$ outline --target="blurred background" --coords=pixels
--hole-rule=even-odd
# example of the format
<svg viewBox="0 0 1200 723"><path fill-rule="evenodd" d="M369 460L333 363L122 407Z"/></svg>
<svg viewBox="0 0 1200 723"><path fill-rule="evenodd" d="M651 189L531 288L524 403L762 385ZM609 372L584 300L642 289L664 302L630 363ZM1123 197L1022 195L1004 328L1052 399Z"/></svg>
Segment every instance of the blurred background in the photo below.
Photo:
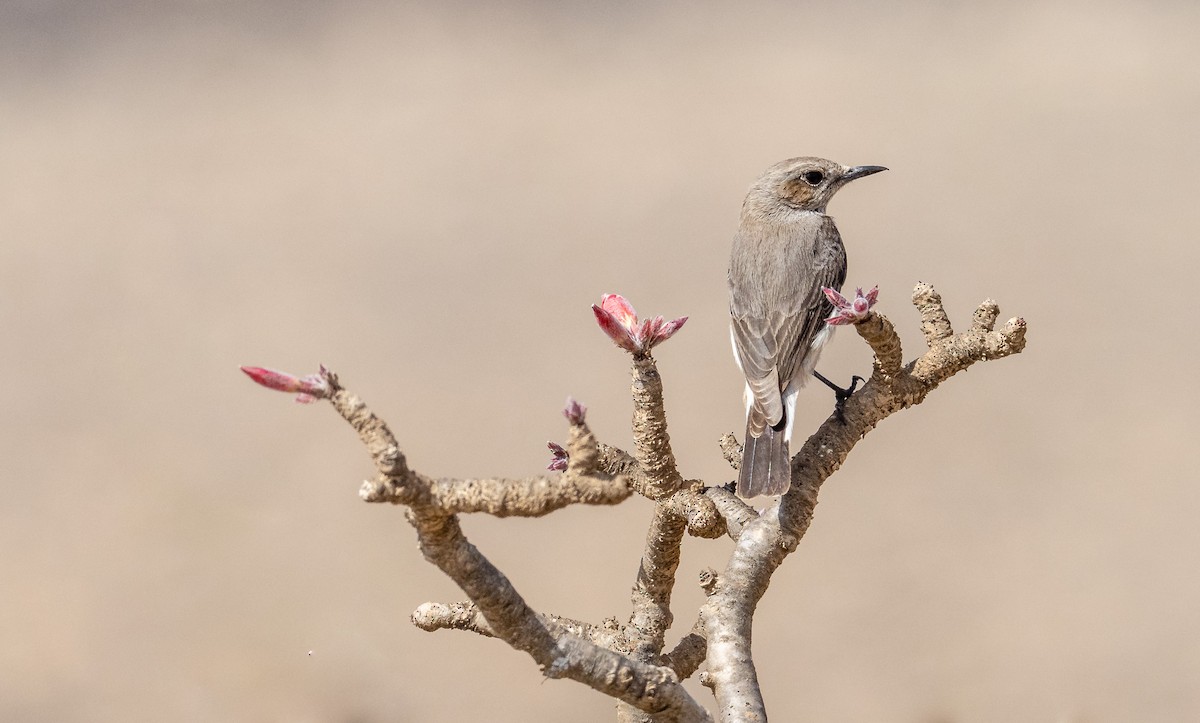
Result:
<svg viewBox="0 0 1200 723"><path fill-rule="evenodd" d="M352 432L326 405L303 407L252 385L236 368L251 363L307 374L323 361L393 425L414 468L436 476L538 475L548 461L545 440L564 438L563 399L580 398L601 440L629 445L628 360L595 328L588 305L620 291L644 314L690 315L688 326L658 352L674 441L685 475L720 484L733 478L716 445L723 432L741 432L741 380L729 353L724 276L745 188L771 162L808 153L893 170L852 185L831 204L850 253L849 285L875 285L912 358L923 349L910 293L918 279L936 284L960 329L987 296L1030 323L1026 353L973 368L870 434L824 488L813 528L774 581L756 620L755 652L772 719L839 721L1179 721L1200 719L1200 493L1196 470L1197 337L1189 321L1200 250L1198 5L1188 2L642 4L638 3L109 2L11 1L0 3L0 467L0 719L12 721L612 721L612 701L569 681L544 681L529 657L471 633L420 633L406 619L420 602L461 600L462 593L422 559L400 508L363 505L356 490L373 468ZM539 520L464 519L467 532L538 609L589 620L625 616L650 504L634 498L616 508L570 509ZM670 643L689 629L702 598L695 575L728 555L730 542L687 540ZM820 366L836 380L869 372L870 352L852 331L840 333ZM802 395L802 430L828 415L833 397L817 384Z"/></svg>

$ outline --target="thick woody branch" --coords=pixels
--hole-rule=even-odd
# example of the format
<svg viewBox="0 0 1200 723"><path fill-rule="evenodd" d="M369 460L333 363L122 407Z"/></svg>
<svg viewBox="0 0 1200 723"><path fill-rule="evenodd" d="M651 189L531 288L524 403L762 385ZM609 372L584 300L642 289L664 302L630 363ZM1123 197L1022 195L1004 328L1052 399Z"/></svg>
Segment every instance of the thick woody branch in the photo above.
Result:
<svg viewBox="0 0 1200 723"><path fill-rule="evenodd" d="M341 386L336 375L330 372L326 378L332 390L329 400L336 410L355 430L366 447L377 469L383 474L406 480L413 476L407 466L405 457L399 449L398 442L384 421L371 412L360 398L344 390Z"/></svg>
<svg viewBox="0 0 1200 723"><path fill-rule="evenodd" d="M599 654L592 651L593 646L573 636L564 636L558 648L559 662L548 670L548 677L569 677L576 680L604 680L610 689L602 691L641 711L655 716L653 720L663 723L711 723L712 719L708 712L688 694L672 671L665 667L650 667L655 675L649 676L640 674L642 665L616 653L599 649Z"/></svg>
<svg viewBox="0 0 1200 723"><path fill-rule="evenodd" d="M410 615L410 620L414 626L427 632L442 630L460 630L472 632L488 637L495 637L495 634L478 608L470 601L451 603L442 603L428 602L419 606Z"/></svg>
<svg viewBox="0 0 1200 723"><path fill-rule="evenodd" d="M680 557L680 545L687 526L684 518L672 509L667 501L660 501L656 505L648 531L644 550L632 594L632 612L626 633L633 644L633 655L637 660L651 661L661 653L666 630L670 627L673 617L670 608L670 602Z"/></svg>
<svg viewBox="0 0 1200 723"><path fill-rule="evenodd" d="M705 661L707 654L707 640L701 627L680 639L674 648L662 656L662 663L672 669L681 680L691 677Z"/></svg>
<svg viewBox="0 0 1200 723"><path fill-rule="evenodd" d="M759 516L759 512L733 493L732 482L727 486L705 488L704 494L713 501L726 523L728 534L732 539L737 540L743 526ZM723 456L734 470L739 470L743 449L732 433L725 433L719 441Z"/></svg>
<svg viewBox="0 0 1200 723"><path fill-rule="evenodd" d="M679 490L664 501L671 511L684 519L688 533L694 536L709 539L716 539L727 534L726 520L715 502L705 494L701 482L691 481L688 488Z"/></svg>
<svg viewBox="0 0 1200 723"><path fill-rule="evenodd" d="M702 483L693 480L682 482L684 488L670 497L670 507L686 519L688 534L704 538L717 538L727 533L722 514L711 501L701 497ZM627 479L631 488L637 490L647 490L648 479L635 458L624 450L605 444L598 444L599 455L598 466L599 473Z"/></svg>
<svg viewBox="0 0 1200 723"><path fill-rule="evenodd" d="M661 662L671 668L681 680L686 679L695 673L707 658L707 632L702 609L690 633L682 638L673 649L662 656ZM719 582L719 574L711 568L706 568L700 573L699 581L706 594L711 596L715 591Z"/></svg>
<svg viewBox="0 0 1200 723"><path fill-rule="evenodd" d="M725 521L729 536L737 541L743 527L759 517L759 513L730 490L724 487L709 487L704 490L704 495L713 501L719 512Z"/></svg>
<svg viewBox="0 0 1200 723"><path fill-rule="evenodd" d="M673 620L670 603L679 563L681 542L685 532L706 537L718 537L726 533L725 521L713 501L701 494L702 483L686 483L679 472L670 444L663 402L663 386L653 358L647 354L634 354L632 394L634 403L633 428L637 462L645 483L636 489L656 502L631 597L632 611L626 632L635 659L647 662L656 661L661 657L666 632ZM617 719L623 723L644 723L651 719L643 713L620 706Z"/></svg>
<svg viewBox="0 0 1200 723"><path fill-rule="evenodd" d="M632 372L633 379L632 390L634 412L632 425L637 459L646 479L646 486L638 491L653 500L658 500L675 492L683 483L671 448L663 402L663 386L653 358L648 354L634 354Z"/></svg>
<svg viewBox="0 0 1200 723"><path fill-rule="evenodd" d="M900 374L903 362L903 353L900 339L890 321L884 316L873 313L856 325L856 329L861 337L869 344L874 352L873 372L872 379L881 384Z"/></svg>
<svg viewBox="0 0 1200 723"><path fill-rule="evenodd" d="M648 484L636 458L622 449L601 443L598 445L599 457L598 465L600 470L612 476L624 476L630 479L635 489L643 489Z"/></svg>
<svg viewBox="0 0 1200 723"><path fill-rule="evenodd" d="M560 477L542 476L520 479L427 479L420 475L413 475L422 480L420 484L403 483L390 476L381 476L364 484L360 495L364 501L407 505L424 504L448 513L485 513L498 517L538 517L573 504L616 505L628 498L632 492L625 478L611 479L581 475L575 476L565 474Z"/></svg>
<svg viewBox="0 0 1200 723"><path fill-rule="evenodd" d="M688 527L685 518L669 505L674 496L657 502L653 511L639 568L631 596L632 610L625 632L631 647L631 657L642 662L657 662L663 648L665 635L673 620L670 604L680 558L681 541ZM649 723L656 719L640 710L634 710L627 706L618 706L618 723Z"/></svg>
<svg viewBox="0 0 1200 723"><path fill-rule="evenodd" d="M831 415L792 459L792 482L789 491L757 519L745 525L714 594L709 598L704 614L708 645L709 678L714 686L722 721L766 721L766 716L751 654L751 622L756 605L766 590L773 572L796 547L811 522L821 484L840 466L856 443L886 417L899 410L919 403L941 382L977 361L1003 357L1023 350L1025 342L1025 321L1011 319L1000 332L990 330L999 311L993 302L987 302L976 312L971 330L954 336L939 295L927 284L919 284L912 298L920 313L929 350L917 360L901 368L899 340L889 321L872 312L855 327L875 352L874 374L864 388L846 401L841 415Z"/></svg>
<svg viewBox="0 0 1200 723"><path fill-rule="evenodd" d="M360 494L365 501L434 507L448 514L482 512L498 517L539 517L572 504L615 505L627 499L633 491L626 477L608 475L601 469L602 453L588 426L581 421L570 426L568 441L569 461L566 472L559 476L540 476L518 479L430 479L406 469L403 475L381 473L376 479L365 483ZM336 407L359 412L366 407L357 399L339 406L345 392L340 390L332 397ZM396 454L403 464L394 440L375 443L389 460ZM367 427L369 436L377 436L387 427L376 419Z"/></svg>
<svg viewBox="0 0 1200 723"><path fill-rule="evenodd" d="M407 518L417 531L419 546L426 559L437 566L465 592L483 619L473 627L487 630L511 646L530 655L549 677L573 679L648 713L661 715L664 721L710 721L707 713L682 687L671 669L632 659L574 635L562 625L531 610L507 578L463 535L457 516L436 504L449 498L446 490L456 487L453 482L442 485L408 469L391 430L359 398L344 391L330 373L330 402L360 435L382 475L374 483L368 482L360 493L365 499L401 501L409 506ZM580 475L598 466L600 453L595 450L590 459L584 452L573 473ZM588 443L581 430L573 430L573 440L578 444ZM517 508L499 501L492 507L510 511Z"/></svg>
<svg viewBox="0 0 1200 723"><path fill-rule="evenodd" d="M681 720L706 720L707 714L683 689L669 669L636 661L574 636L529 608L508 579L465 538L455 516L448 516L419 507L410 508L409 519L417 530L420 547L427 560L435 564L462 589L476 606L493 634L515 648L529 654L549 677L570 678L650 713L669 713Z"/></svg>

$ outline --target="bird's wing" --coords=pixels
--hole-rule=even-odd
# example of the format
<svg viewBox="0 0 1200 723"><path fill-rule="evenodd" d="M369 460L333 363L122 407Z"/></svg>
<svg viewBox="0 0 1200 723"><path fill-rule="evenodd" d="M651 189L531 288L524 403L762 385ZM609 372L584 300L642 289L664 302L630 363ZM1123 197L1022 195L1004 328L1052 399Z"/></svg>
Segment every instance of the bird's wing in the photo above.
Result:
<svg viewBox="0 0 1200 723"><path fill-rule="evenodd" d="M781 354L777 361L777 374L784 387L799 374L803 373L805 359L812 353L812 344L817 335L826 325L825 319L833 312L833 306L821 289L828 286L840 291L846 275L844 254L839 261L818 256L814 265L814 282L810 288L806 289L800 302L789 317L782 321L779 332Z"/></svg>
<svg viewBox="0 0 1200 723"><path fill-rule="evenodd" d="M730 306L732 335L736 352L753 398L748 424L752 432L761 432L765 426L778 424L783 418L782 390L802 369L814 338L823 327L833 307L821 290L824 285L840 289L846 274L845 254L836 228L831 221L820 224L814 245L805 244L794 252L777 259L785 268L763 269L764 274L779 275L770 282L757 286L759 291L771 294L769 299L761 293L732 293Z"/></svg>
<svg viewBox="0 0 1200 723"><path fill-rule="evenodd" d="M731 320L732 336L736 354L754 401L749 414L748 427L756 436L762 432L765 425L777 423L783 416L781 388L775 362L779 355L773 319L753 316L739 316L731 308Z"/></svg>

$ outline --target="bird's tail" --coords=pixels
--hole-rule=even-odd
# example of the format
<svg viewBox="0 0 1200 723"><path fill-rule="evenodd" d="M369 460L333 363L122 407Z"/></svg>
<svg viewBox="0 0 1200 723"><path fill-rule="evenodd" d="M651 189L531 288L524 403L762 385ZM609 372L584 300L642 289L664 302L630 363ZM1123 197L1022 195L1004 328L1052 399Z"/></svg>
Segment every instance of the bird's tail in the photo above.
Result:
<svg viewBox="0 0 1200 723"><path fill-rule="evenodd" d="M790 486L791 477L789 445L785 435L786 419L781 419L778 424L766 427L757 438L752 433L748 423L736 494L744 498L766 495L779 495L785 493Z"/></svg>

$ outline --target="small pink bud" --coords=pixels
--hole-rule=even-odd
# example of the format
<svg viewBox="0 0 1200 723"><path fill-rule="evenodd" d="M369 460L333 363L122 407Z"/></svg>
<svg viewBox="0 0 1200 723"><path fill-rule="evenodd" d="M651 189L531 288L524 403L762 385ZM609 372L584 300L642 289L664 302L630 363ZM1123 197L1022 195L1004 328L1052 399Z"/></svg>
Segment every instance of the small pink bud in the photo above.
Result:
<svg viewBox="0 0 1200 723"><path fill-rule="evenodd" d="M845 297L837 290L830 287L822 287L822 291L830 302L834 304L836 308L844 308L847 303L848 303Z"/></svg>
<svg viewBox="0 0 1200 723"><path fill-rule="evenodd" d="M274 370L259 367L241 366L240 369L259 385L279 391L288 392L299 391L299 379L292 375Z"/></svg>
<svg viewBox="0 0 1200 723"><path fill-rule="evenodd" d="M546 468L551 471L566 471L568 464L568 455L565 449L560 445L551 441L546 444L552 455L552 460Z"/></svg>
<svg viewBox="0 0 1200 723"><path fill-rule="evenodd" d="M673 336L686 322L688 317L684 316L667 322L661 322L661 317L656 317L660 322L652 335L649 343L651 347L655 346L665 341Z"/></svg>
<svg viewBox="0 0 1200 723"><path fill-rule="evenodd" d="M278 391L298 393L295 402L307 404L329 396L330 389L327 379L328 371L322 366L321 373L298 377L284 372L258 367L243 366L239 368L259 385Z"/></svg>
<svg viewBox="0 0 1200 723"><path fill-rule="evenodd" d="M868 294L864 295L861 288L857 288L853 301L848 300L837 291L824 286L822 290L835 308L834 314L824 320L828 324L834 326L857 323L866 319L878 296L878 287L876 286Z"/></svg>
<svg viewBox="0 0 1200 723"><path fill-rule="evenodd" d="M563 412L564 417L569 421L569 423L576 426L584 424L587 408L572 398L568 397Z"/></svg>
<svg viewBox="0 0 1200 723"><path fill-rule="evenodd" d="M655 336L657 332L664 322L662 315L657 315L641 323L638 336L643 346L646 346Z"/></svg>

